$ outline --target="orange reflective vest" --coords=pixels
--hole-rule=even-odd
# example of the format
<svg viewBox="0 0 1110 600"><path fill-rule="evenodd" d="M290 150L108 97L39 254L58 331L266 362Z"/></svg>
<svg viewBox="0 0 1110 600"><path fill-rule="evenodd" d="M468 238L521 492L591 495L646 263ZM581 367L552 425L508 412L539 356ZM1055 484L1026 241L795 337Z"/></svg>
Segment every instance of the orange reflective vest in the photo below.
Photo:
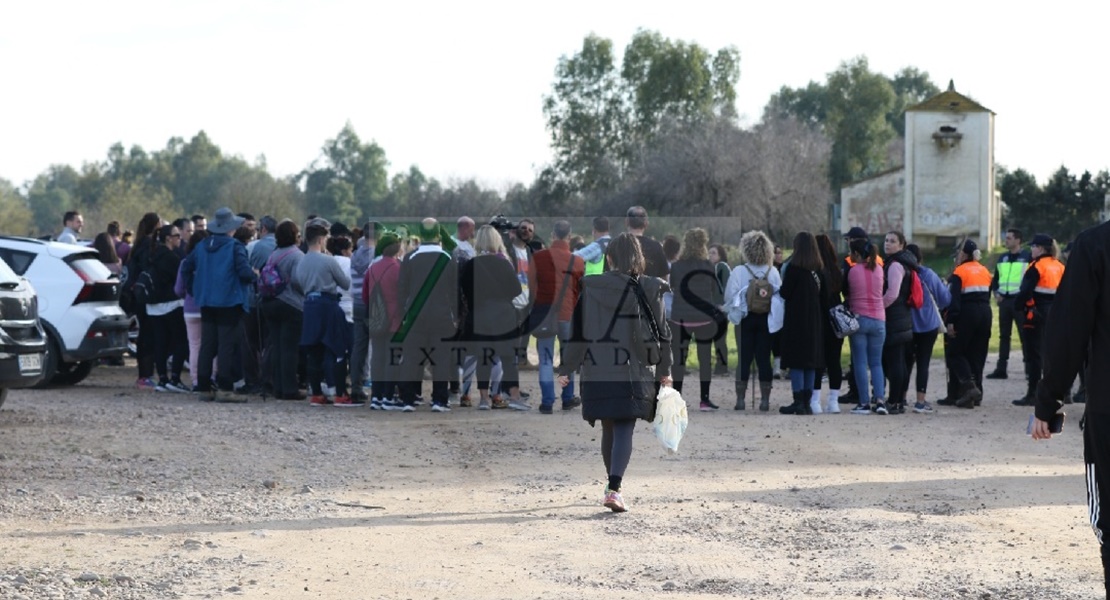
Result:
<svg viewBox="0 0 1110 600"><path fill-rule="evenodd" d="M851 255L847 255L844 259L849 268L853 267L856 263L851 259ZM884 266L884 261L882 256L876 256L876 262L877 266L882 267Z"/></svg>
<svg viewBox="0 0 1110 600"><path fill-rule="evenodd" d="M986 292L989 293L992 280L992 276L989 270L980 263L974 260L970 260L961 264L955 268L953 274L959 277L961 282L961 294L966 294Z"/></svg>
<svg viewBox="0 0 1110 600"><path fill-rule="evenodd" d="M1039 273L1039 279L1034 290L1037 293L1055 295L1062 279L1065 267L1063 263L1052 257L1046 257L1038 260L1033 264Z"/></svg>

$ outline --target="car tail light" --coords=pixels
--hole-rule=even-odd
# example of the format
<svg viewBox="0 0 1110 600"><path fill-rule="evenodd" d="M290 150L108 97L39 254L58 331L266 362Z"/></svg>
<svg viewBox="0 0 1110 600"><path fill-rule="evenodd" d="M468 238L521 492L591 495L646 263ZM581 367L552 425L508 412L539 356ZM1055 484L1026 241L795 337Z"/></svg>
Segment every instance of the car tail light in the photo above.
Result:
<svg viewBox="0 0 1110 600"><path fill-rule="evenodd" d="M73 270L82 280L84 285L79 292L73 303L75 305L87 301L91 298L94 289L95 283L91 278L73 263L70 263L70 266Z"/></svg>

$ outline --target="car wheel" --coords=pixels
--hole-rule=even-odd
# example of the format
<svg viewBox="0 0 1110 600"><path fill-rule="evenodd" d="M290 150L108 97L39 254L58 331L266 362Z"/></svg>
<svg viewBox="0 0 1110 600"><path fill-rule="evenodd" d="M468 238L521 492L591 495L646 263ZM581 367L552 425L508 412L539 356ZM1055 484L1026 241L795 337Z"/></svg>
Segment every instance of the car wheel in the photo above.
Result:
<svg viewBox="0 0 1110 600"><path fill-rule="evenodd" d="M6 388L0 388L0 407L2 407L8 395L8 391L10 391Z"/></svg>
<svg viewBox="0 0 1110 600"><path fill-rule="evenodd" d="M75 385L85 379L90 373L94 365L94 361L81 361L72 363L59 363L51 383L55 385Z"/></svg>
<svg viewBox="0 0 1110 600"><path fill-rule="evenodd" d="M45 341L45 350L42 365L42 377L40 381L32 387L35 389L43 389L50 386L57 370L61 354L60 347L57 341L49 331L45 331L44 339Z"/></svg>

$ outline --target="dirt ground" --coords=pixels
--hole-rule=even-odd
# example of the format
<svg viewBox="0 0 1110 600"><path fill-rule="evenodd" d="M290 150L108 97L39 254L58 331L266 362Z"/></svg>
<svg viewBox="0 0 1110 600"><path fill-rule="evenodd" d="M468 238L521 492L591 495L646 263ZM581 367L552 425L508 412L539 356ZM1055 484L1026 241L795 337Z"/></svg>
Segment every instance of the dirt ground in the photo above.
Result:
<svg viewBox="0 0 1110 600"><path fill-rule="evenodd" d="M605 476L598 449L600 433L582 421L578 410L552 415L461 409L445 414L308 407L305 403L254 400L242 405L203 403L194 396L137 391L132 366L96 369L88 381L70 390L13 391L0 413L0 598L410 598L414 599L835 598L1092 598L1103 592L1097 546L1087 520L1078 422L1083 406L1072 405L1063 435L1035 444L1024 432L1030 410L1009 405L1024 390L1021 378L989 382L981 409L938 408L937 415L857 416L848 413L802 417L733 410L732 382L715 377L712 396L723 406L719 413L698 413L693 397L689 428L678 455L666 455L643 422L623 490L631 512L614 515L600 506ZM773 408L789 402L788 382L775 382ZM934 362L932 400L941 395L943 375ZM534 370L522 378L538 400Z"/></svg>

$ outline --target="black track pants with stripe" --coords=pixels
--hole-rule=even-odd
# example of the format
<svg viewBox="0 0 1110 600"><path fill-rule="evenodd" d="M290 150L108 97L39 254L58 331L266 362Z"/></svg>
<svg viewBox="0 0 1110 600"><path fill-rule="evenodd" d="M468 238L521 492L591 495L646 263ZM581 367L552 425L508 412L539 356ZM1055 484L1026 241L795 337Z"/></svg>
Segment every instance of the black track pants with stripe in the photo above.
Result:
<svg viewBox="0 0 1110 600"><path fill-rule="evenodd" d="M1102 507L1102 499L1110 500L1110 414L1101 414L1088 411L1085 418L1085 428L1083 433L1085 470L1090 522L1100 546L1107 598L1110 599L1110 510L1110 506Z"/></svg>

